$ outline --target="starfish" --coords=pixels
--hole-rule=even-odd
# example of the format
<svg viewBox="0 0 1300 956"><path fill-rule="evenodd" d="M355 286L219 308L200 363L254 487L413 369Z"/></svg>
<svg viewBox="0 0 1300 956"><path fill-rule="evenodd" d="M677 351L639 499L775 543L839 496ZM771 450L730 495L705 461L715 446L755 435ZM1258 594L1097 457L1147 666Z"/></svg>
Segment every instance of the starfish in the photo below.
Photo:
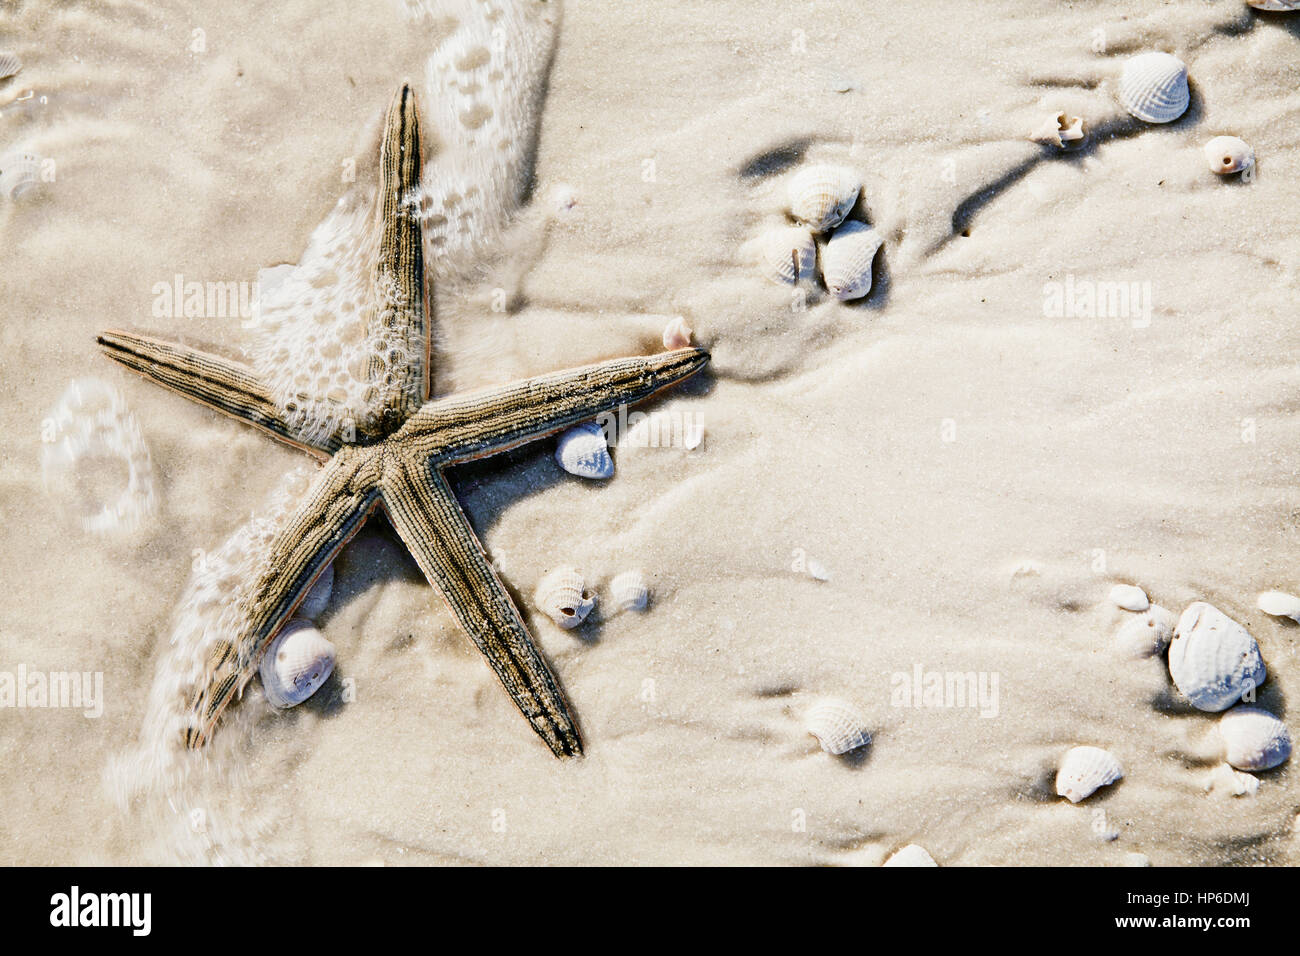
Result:
<svg viewBox="0 0 1300 956"><path fill-rule="evenodd" d="M430 399L430 325L420 220L409 202L422 174L419 114L413 89L403 84L386 113L381 141L375 225L380 237L373 275L377 306L366 318L369 334L407 333L426 347L396 366L369 359L367 383L372 414L358 427L316 439L290 424L266 384L248 365L208 352L126 331L105 331L96 340L109 357L166 387L254 426L324 462L303 498L272 541L270 559L245 604L238 631L215 644L188 698L190 718L184 731L185 745L198 750L209 740L224 709L248 684L267 646L329 563L378 505L423 572L486 659L521 712L557 757L581 755L583 743L565 697L456 499L444 472L451 465L505 451L590 419L617 406L635 404L699 371L710 359L705 349L687 347L650 356L622 358L438 399Z"/></svg>

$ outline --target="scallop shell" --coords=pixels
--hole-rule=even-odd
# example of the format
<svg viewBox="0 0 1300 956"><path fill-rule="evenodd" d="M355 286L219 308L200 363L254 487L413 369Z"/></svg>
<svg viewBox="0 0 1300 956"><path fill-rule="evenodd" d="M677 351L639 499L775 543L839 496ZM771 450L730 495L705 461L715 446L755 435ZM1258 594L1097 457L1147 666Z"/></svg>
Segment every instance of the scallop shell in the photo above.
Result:
<svg viewBox="0 0 1300 956"><path fill-rule="evenodd" d="M1250 6L1263 11L1272 12L1290 12L1300 10L1300 0L1246 0Z"/></svg>
<svg viewBox="0 0 1300 956"><path fill-rule="evenodd" d="M1277 617L1286 617L1300 621L1300 598L1284 592L1276 591L1267 591L1260 594L1257 599L1257 607L1269 615Z"/></svg>
<svg viewBox="0 0 1300 956"><path fill-rule="evenodd" d="M332 562L322 571L295 612L298 616L312 620L316 620L325 610L331 597L335 574Z"/></svg>
<svg viewBox="0 0 1300 956"><path fill-rule="evenodd" d="M557 443L555 458L562 468L571 474L591 479L607 479L614 474L614 464L610 455L603 428L597 423L589 422L571 428L562 434Z"/></svg>
<svg viewBox="0 0 1300 956"><path fill-rule="evenodd" d="M535 601L538 608L562 628L570 629L576 627L584 621L595 605L595 598L586 592L582 570L570 567L561 567L548 574L540 581L535 593Z"/></svg>
<svg viewBox="0 0 1300 956"><path fill-rule="evenodd" d="M1235 136L1218 136L1207 142L1204 148L1204 154L1211 170L1217 174L1228 175L1240 172L1253 166L1255 161L1253 150L1246 142Z"/></svg>
<svg viewBox="0 0 1300 956"><path fill-rule="evenodd" d="M7 79L21 71L22 65L20 58L15 53L9 52L0 52L0 81Z"/></svg>
<svg viewBox="0 0 1300 956"><path fill-rule="evenodd" d="M938 865L927 851L919 845L913 844L908 844L889 857L882 865L886 867L937 867Z"/></svg>
<svg viewBox="0 0 1300 956"><path fill-rule="evenodd" d="M806 227L792 226L779 226L764 232L756 241L758 255L769 278L776 283L794 284L803 279L811 279L815 273L816 263L816 244L810 231Z"/></svg>
<svg viewBox="0 0 1300 956"><path fill-rule="evenodd" d="M835 755L842 755L867 745L870 741L870 734L862 717L853 706L842 700L827 700L817 704L809 710L805 718L805 724L809 733L816 737L825 752Z"/></svg>
<svg viewBox="0 0 1300 956"><path fill-rule="evenodd" d="M1122 767L1116 758L1106 750L1092 746L1078 746L1068 751L1062 759L1056 778L1056 793L1077 804L1100 788L1118 781L1123 775Z"/></svg>
<svg viewBox="0 0 1300 956"><path fill-rule="evenodd" d="M839 300L849 300L862 298L870 292L872 285L872 271L874 258L883 241L877 232L865 223L850 220L833 233L822 250L821 257L822 276L828 290Z"/></svg>
<svg viewBox="0 0 1300 956"><path fill-rule="evenodd" d="M1220 720L1218 728L1227 750L1226 757L1227 763L1240 770L1255 771L1270 769L1288 760L1291 753L1291 740L1286 727L1276 716L1256 706L1239 705L1227 711Z"/></svg>
<svg viewBox="0 0 1300 956"><path fill-rule="evenodd" d="M335 666L336 654L334 645L307 620L295 618L288 623L273 640L263 656L259 669L265 694L269 702L277 708L289 708L301 703L310 697L327 681Z"/></svg>
<svg viewBox="0 0 1300 956"><path fill-rule="evenodd" d="M41 157L31 153L13 152L0 157L0 194L9 199L16 201L41 183Z"/></svg>
<svg viewBox="0 0 1300 956"><path fill-rule="evenodd" d="M1115 634L1114 641L1115 649L1123 655L1134 659L1152 657L1163 653L1172 638L1178 620L1171 611L1158 605L1151 605L1145 612L1127 619Z"/></svg>
<svg viewBox="0 0 1300 956"><path fill-rule="evenodd" d="M795 219L806 224L816 233L823 233L840 224L857 202L862 188L862 179L852 169L829 165L813 165L805 168L794 175L788 183L790 210Z"/></svg>
<svg viewBox="0 0 1300 956"><path fill-rule="evenodd" d="M1131 115L1149 123L1167 123L1176 120L1187 110L1190 100L1187 66L1177 57L1164 52L1150 52L1131 57L1125 64L1120 81L1119 98L1122 105Z"/></svg>
<svg viewBox="0 0 1300 956"><path fill-rule="evenodd" d="M665 348L670 351L690 346L693 331L686 323L683 317L677 316L670 321L663 332L662 341Z"/></svg>
<svg viewBox="0 0 1300 956"><path fill-rule="evenodd" d="M1255 640L1245 628L1206 602L1194 602L1181 614L1169 652L1169 670L1174 683L1196 708L1207 711L1222 711L1235 703L1247 692L1262 684L1266 678L1266 669Z"/></svg>
<svg viewBox="0 0 1300 956"><path fill-rule="evenodd" d="M610 593L613 605L621 611L644 610L648 604L649 592L643 573L637 569L618 574L610 583Z"/></svg>
<svg viewBox="0 0 1300 956"><path fill-rule="evenodd" d="M1124 610L1139 612L1147 610L1150 606L1150 601L1144 590L1137 586L1125 584L1117 584L1111 590L1109 596L1112 603Z"/></svg>

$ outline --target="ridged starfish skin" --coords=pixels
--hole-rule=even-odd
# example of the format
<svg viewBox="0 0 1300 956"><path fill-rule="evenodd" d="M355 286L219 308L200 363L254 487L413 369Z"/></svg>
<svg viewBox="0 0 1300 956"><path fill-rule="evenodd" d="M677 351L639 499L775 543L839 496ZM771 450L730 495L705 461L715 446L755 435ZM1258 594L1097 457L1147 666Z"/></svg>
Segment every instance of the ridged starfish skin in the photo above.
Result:
<svg viewBox="0 0 1300 956"><path fill-rule="evenodd" d="M265 383L244 363L131 332L106 331L97 340L106 353L127 367L212 408L252 424L325 461L302 502L272 542L270 560L244 608L243 628L227 642L217 642L189 699L193 720L185 733L187 746L199 749L210 737L225 707L249 682L267 645L291 615L318 576L378 504L431 584L438 590L526 718L557 757L581 754L582 743L567 701L459 505L442 471L449 465L497 453L591 419L620 405L637 403L701 370L710 357L702 348L686 348L647 357L623 358L429 401L429 322L420 223L407 201L421 178L421 153L418 111L413 91L404 84L387 112L380 150L380 183L375 216L381 239L374 273L378 305L369 321L369 332L397 329L425 342L425 351L396 370L372 363L368 369L375 416L354 434L306 441L284 420Z"/></svg>

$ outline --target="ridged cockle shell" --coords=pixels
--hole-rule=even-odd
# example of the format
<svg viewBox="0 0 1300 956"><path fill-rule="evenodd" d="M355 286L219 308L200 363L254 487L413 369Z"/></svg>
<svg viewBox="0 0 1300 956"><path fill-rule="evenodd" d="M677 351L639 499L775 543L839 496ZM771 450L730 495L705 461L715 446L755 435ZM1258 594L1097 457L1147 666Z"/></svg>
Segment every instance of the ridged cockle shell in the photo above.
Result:
<svg viewBox="0 0 1300 956"><path fill-rule="evenodd" d="M844 701L831 699L819 702L808 710L805 720L808 732L817 738L823 750L834 755L841 755L863 747L870 742L870 734L862 717L852 705Z"/></svg>
<svg viewBox="0 0 1300 956"><path fill-rule="evenodd" d="M610 594L613 606L622 611L634 610L638 611L646 609L649 596L649 590L643 573L637 569L620 573L610 582Z"/></svg>
<svg viewBox="0 0 1300 956"><path fill-rule="evenodd" d="M535 593L536 606L561 627L568 629L576 627L584 621L595 605L595 598L586 591L584 577L581 570L571 567L561 567L546 575L539 583Z"/></svg>
<svg viewBox="0 0 1300 956"><path fill-rule="evenodd" d="M1174 683L1196 708L1207 711L1222 711L1266 681L1266 669L1255 640L1244 627L1206 602L1194 602L1181 615L1169 651L1169 670Z"/></svg>
<svg viewBox="0 0 1300 956"><path fill-rule="evenodd" d="M862 188L862 179L852 169L830 165L814 165L802 169L791 178L788 185L790 210L794 218L810 227L815 234L825 232L840 224L857 203Z"/></svg>
<svg viewBox="0 0 1300 956"><path fill-rule="evenodd" d="M1106 750L1092 746L1078 746L1068 751L1060 763L1056 780L1056 793L1077 804L1100 788L1114 783L1124 775L1118 760Z"/></svg>
<svg viewBox="0 0 1300 956"><path fill-rule="evenodd" d="M597 423L589 422L574 427L564 432L558 439L555 458L564 470L572 474L591 479L607 479L613 475L614 467L603 428Z"/></svg>
<svg viewBox="0 0 1300 956"><path fill-rule="evenodd" d="M800 226L776 226L762 233L754 242L756 257L760 260L766 276L774 282L792 285L803 279L809 279L814 275L816 263L816 245L808 228Z"/></svg>
<svg viewBox="0 0 1300 956"><path fill-rule="evenodd" d="M1219 721L1219 732L1226 747L1226 760L1231 766L1241 770L1258 771L1275 767L1289 759L1292 744L1287 728L1277 717L1258 707L1243 704L1228 710Z"/></svg>
<svg viewBox="0 0 1300 956"><path fill-rule="evenodd" d="M829 292L841 301L865 297L871 290L874 258L882 243L880 235L864 222L851 221L845 223L833 233L821 251L822 277Z"/></svg>
<svg viewBox="0 0 1300 956"><path fill-rule="evenodd" d="M276 635L263 656L259 669L266 698L274 707L289 708L301 703L310 697L327 681L335 666L336 654L334 645L306 619L294 618Z"/></svg>
<svg viewBox="0 0 1300 956"><path fill-rule="evenodd" d="M1120 102L1129 113L1137 118L1150 123L1167 123L1178 119L1187 109L1190 102L1187 67L1178 57L1162 52L1150 52L1131 57L1125 64L1120 81L1119 92Z"/></svg>

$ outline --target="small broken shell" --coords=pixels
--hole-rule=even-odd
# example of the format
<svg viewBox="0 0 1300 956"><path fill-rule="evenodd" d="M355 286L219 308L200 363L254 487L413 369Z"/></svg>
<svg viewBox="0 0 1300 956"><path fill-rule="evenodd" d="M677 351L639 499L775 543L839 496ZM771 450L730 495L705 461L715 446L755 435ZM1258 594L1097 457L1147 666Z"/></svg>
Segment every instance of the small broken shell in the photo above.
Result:
<svg viewBox="0 0 1300 956"><path fill-rule="evenodd" d="M1065 143L1084 139L1085 135L1082 118L1068 115L1064 112L1057 112L1046 119L1040 127L1028 139L1044 144L1064 148Z"/></svg>
<svg viewBox="0 0 1300 956"><path fill-rule="evenodd" d="M613 605L620 611L640 611L645 609L648 603L649 591L644 575L640 570L630 570L617 575L610 583L610 593Z"/></svg>
<svg viewBox="0 0 1300 956"><path fill-rule="evenodd" d="M1212 172L1221 175L1228 175L1244 171L1254 165L1255 159L1252 148L1240 138L1232 136L1217 136L1205 144L1204 154Z"/></svg>
<svg viewBox="0 0 1300 956"><path fill-rule="evenodd" d="M889 857L882 865L886 867L938 867L937 863L925 849L915 844L908 844Z"/></svg>
<svg viewBox="0 0 1300 956"><path fill-rule="evenodd" d="M823 751L835 755L843 755L867 745L870 741L870 733L866 728L864 720L853 706L842 700L826 700L815 705L806 713L805 724L808 732L817 738Z"/></svg>
<svg viewBox="0 0 1300 956"><path fill-rule="evenodd" d="M332 561L321 572L298 607L295 613L299 616L313 621L325 611L332 593L335 574Z"/></svg>
<svg viewBox="0 0 1300 956"><path fill-rule="evenodd" d="M1174 121L1184 114L1190 102L1187 67L1178 57L1162 52L1150 52L1131 57L1125 64L1120 81L1119 99L1126 111L1137 118L1149 123L1166 123Z"/></svg>
<svg viewBox="0 0 1300 956"><path fill-rule="evenodd" d="M535 593L535 601L538 608L562 628L570 629L576 627L583 622L595 606L595 597L586 593L582 570L570 567L561 567L546 575L539 583Z"/></svg>
<svg viewBox="0 0 1300 956"><path fill-rule="evenodd" d="M1260 594L1257 599L1257 607L1269 615L1277 617L1286 617L1300 622L1300 598L1284 592L1276 591L1267 591Z"/></svg>
<svg viewBox="0 0 1300 956"><path fill-rule="evenodd" d="M821 257L822 276L827 288L838 300L851 300L865 297L871 290L874 258L882 243L880 235L865 223L850 220L833 233L822 250Z"/></svg>
<svg viewBox="0 0 1300 956"><path fill-rule="evenodd" d="M794 226L778 226L766 231L755 240L758 257L761 261L767 277L777 283L794 284L803 279L810 279L815 274L816 258L816 245L810 232L806 227Z"/></svg>
<svg viewBox="0 0 1300 956"><path fill-rule="evenodd" d="M10 200L17 201L40 184L42 159L37 154L18 152L12 152L0 157L0 194Z"/></svg>
<svg viewBox="0 0 1300 956"><path fill-rule="evenodd" d="M1110 591L1110 600L1119 608L1130 611L1139 612L1147 610L1150 605L1150 601L1144 590L1137 586L1125 584L1116 584Z"/></svg>
<svg viewBox="0 0 1300 956"><path fill-rule="evenodd" d="M1154 603L1145 612L1127 619L1115 634L1113 647L1123 656L1136 659L1156 656L1163 653L1172 638L1177 620L1171 611Z"/></svg>
<svg viewBox="0 0 1300 956"><path fill-rule="evenodd" d="M1169 650L1168 663L1170 674L1176 686L1196 708L1206 711L1223 711L1266 681L1266 669L1255 640L1244 627L1207 603L1198 601L1188 606L1180 618Z"/></svg>
<svg viewBox="0 0 1300 956"><path fill-rule="evenodd" d="M790 211L794 218L810 227L814 233L823 233L839 225L858 202L863 180L852 169L830 165L814 165L802 169L791 178L788 185Z"/></svg>
<svg viewBox="0 0 1300 956"><path fill-rule="evenodd" d="M1062 759L1056 778L1056 793L1065 797L1072 803L1077 803L1086 798L1100 788L1114 783L1123 776L1122 767L1116 758L1106 750L1092 746L1078 746L1068 751Z"/></svg>
<svg viewBox="0 0 1300 956"><path fill-rule="evenodd" d="M290 708L305 701L327 681L335 666L336 654L334 645L306 619L295 618L285 625L264 653L259 669L267 701L277 708Z"/></svg>
<svg viewBox="0 0 1300 956"><path fill-rule="evenodd" d="M690 346L693 331L686 323L683 317L677 316L671 320L665 328L662 338L663 346L670 351Z"/></svg>
<svg viewBox="0 0 1300 956"><path fill-rule="evenodd" d="M587 422L565 431L558 440L554 458L567 473L590 479L607 479L614 474L614 464L609 452L606 437L602 426L594 422Z"/></svg>
<svg viewBox="0 0 1300 956"><path fill-rule="evenodd" d="M21 61L17 54L10 52L0 52L0 81L6 80L21 71L22 67Z"/></svg>
<svg viewBox="0 0 1300 956"><path fill-rule="evenodd" d="M1226 747L1226 762L1238 770L1259 771L1275 767L1289 759L1291 752L1291 740L1286 727L1277 717L1258 707L1243 704L1228 710L1219 721L1219 733Z"/></svg>

